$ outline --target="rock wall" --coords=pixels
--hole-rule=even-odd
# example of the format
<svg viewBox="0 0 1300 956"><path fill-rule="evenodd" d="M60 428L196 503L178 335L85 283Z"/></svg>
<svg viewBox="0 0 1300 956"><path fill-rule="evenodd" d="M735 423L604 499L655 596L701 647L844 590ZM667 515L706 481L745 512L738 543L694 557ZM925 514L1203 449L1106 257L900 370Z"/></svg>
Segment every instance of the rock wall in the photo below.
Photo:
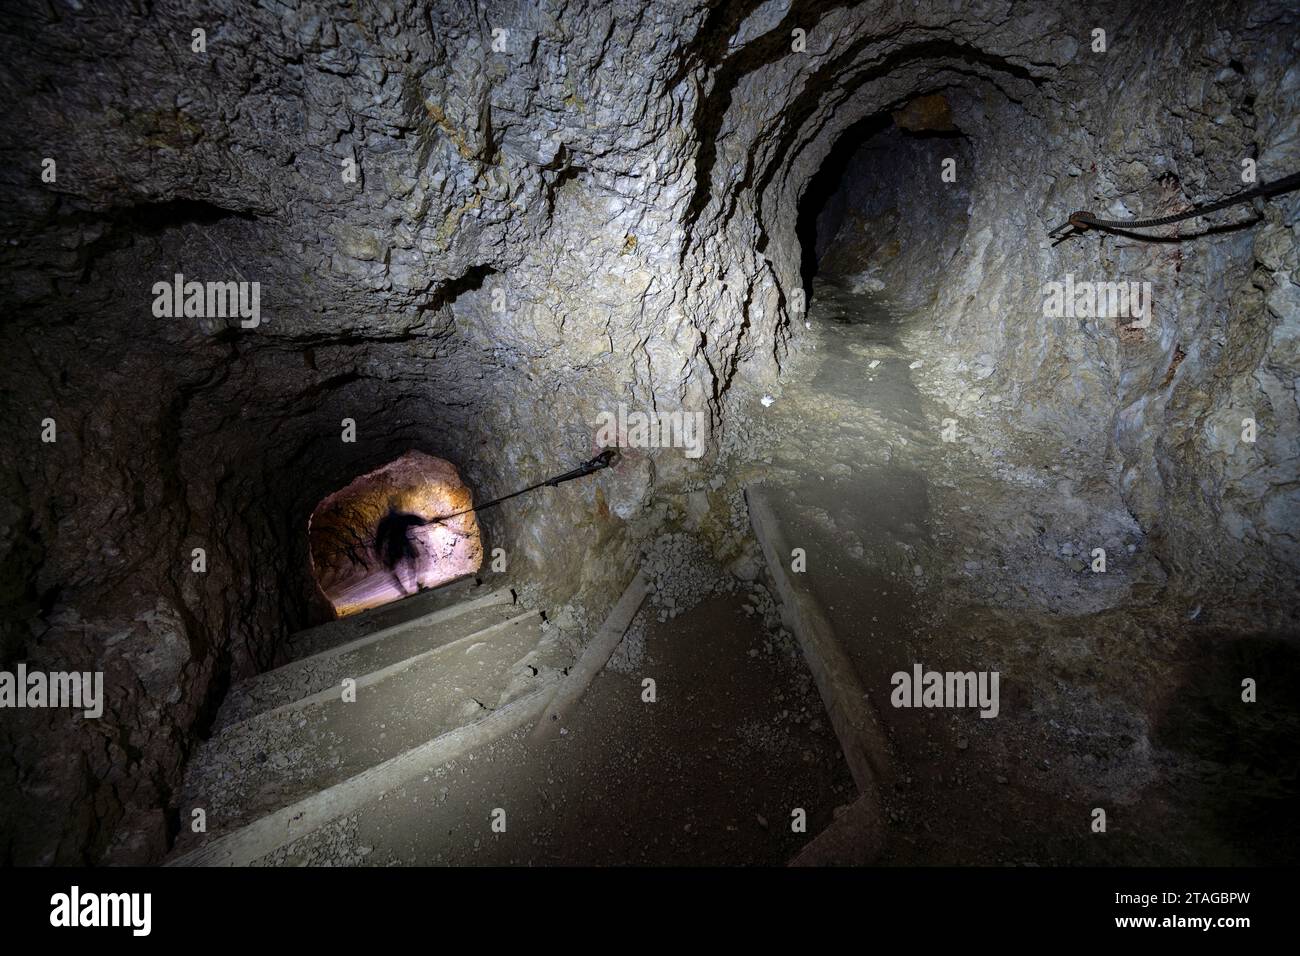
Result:
<svg viewBox="0 0 1300 956"><path fill-rule="evenodd" d="M639 405L670 402L685 376L651 329L674 290L659 274L666 253L652 235L672 214L645 165L655 151L690 149L659 86L688 13L576 4L552 12L504 4L489 17L470 4L340 4L158 4L132 11L86 4L2 13L6 124L28 136L4 141L3 349L18 358L2 373L4 413L25 424L4 466L4 664L106 670L108 710L94 726L31 711L5 721L3 855L21 862L157 859L167 843L164 808L193 734L201 732L228 681L273 663L283 635L326 614L309 580L305 521L322 496L412 448L451 460L483 500L567 469L591 455L596 415L621 399ZM634 548L621 527L638 510L654 474L647 457L638 471L561 487L484 516L487 537L508 544L513 572L540 576L558 596L585 590L596 603L622 588ZM187 280L260 283L260 315L255 327L155 316L153 284L181 273ZM50 834L45 806L52 797L74 803L63 835ZM192 548L207 548L207 572L190 572ZM41 441L43 419L55 419L57 442ZM54 182L41 180L46 156L56 161ZM344 419L355 422L357 441L343 442Z"/></svg>
<svg viewBox="0 0 1300 956"><path fill-rule="evenodd" d="M994 369L983 389L1011 395L1018 410L1008 430L1086 459L1083 471L1111 483L1151 537L1176 589L1241 605L1270 600L1294 623L1297 556L1296 304L1297 194L1217 217L1211 225L1263 218L1259 224L1183 243L1150 243L1092 235L1053 248L1045 232L1078 208L1112 219L1159 215L1244 190L1242 160L1254 159L1262 182L1300 169L1294 97L1297 14L1285 4L1098 5L926 5L900 12L881 6L824 9L768 2L736 21L727 59L712 72L713 143L702 142L708 183L688 261L707 276L709 263L744 263L745 279L701 284L699 313L729 315L747 301L754 326L740 352L759 374L769 373L800 332L789 307L800 282L796 227L803 193L842 137L865 119L903 110L918 98L942 93L972 152L950 189L970 189L967 235L938 285L932 321L951 346L954 396ZM1045 288L1069 275L1081 280L1151 282L1155 309L1151 329L1122 332L1118 321L1045 316ZM935 284L926 257L902 257L893 270L893 290L906 297ZM935 215L928 245L941 248L951 232ZM807 29L806 53L791 52L791 30ZM937 168L916 187L923 192L944 189ZM1259 423L1256 443L1241 440L1243 417ZM1093 51L1095 29L1106 30L1106 51ZM1205 231L1187 223L1163 235Z"/></svg>
<svg viewBox="0 0 1300 956"><path fill-rule="evenodd" d="M1143 213L1219 196L1239 185L1240 159L1254 155L1264 178L1298 169L1294 12L1284 2L1152 5L983 2L845 5L817 0L491 2L169 3L127 6L59 2L0 13L4 124L24 133L0 143L3 212L0 409L15 432L0 473L3 665L105 670L108 704L102 720L83 723L58 710L4 715L0 836L6 861L157 860L168 842L166 807L188 749L231 679L273 664L283 635L326 613L312 598L304 529L314 503L355 477L413 448L453 462L481 500L571 466L592 453L596 416L615 407L702 411L721 429L734 381L772 382L798 334L799 201L846 129L940 92L971 147L969 229L933 304L934 323L952 345L954 376L970 356L991 355L997 384L1021 403L1017 427L1064 446L1086 446L1094 472L1113 481L1189 588L1270 589L1296 564L1297 199L1268 204L1262 225L1179 246L1081 240L1051 249L1042 233L1074 209ZM508 546L515 572L541 580L554 596L609 601L628 575L647 502L695 480L692 462L672 451L631 456L616 472L484 514L485 535ZM1044 318L1041 286L1066 272L1152 281L1159 320L1132 342L1110 325ZM260 283L257 325L156 315L154 283L187 280ZM1259 421L1259 441L1247 449L1232 438L1245 408ZM49 830L49 804L71 807L60 834ZM1092 28L1107 29L1108 53L1089 52ZM193 548L206 549L206 573L191 571ZM57 424L57 442L41 441L45 418Z"/></svg>

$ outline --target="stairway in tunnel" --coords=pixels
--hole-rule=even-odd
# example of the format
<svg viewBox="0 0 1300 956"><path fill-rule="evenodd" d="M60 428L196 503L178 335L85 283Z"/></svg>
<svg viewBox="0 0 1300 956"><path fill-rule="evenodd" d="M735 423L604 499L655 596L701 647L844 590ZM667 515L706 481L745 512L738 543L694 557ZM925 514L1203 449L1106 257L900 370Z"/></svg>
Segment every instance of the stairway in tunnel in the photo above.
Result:
<svg viewBox="0 0 1300 956"><path fill-rule="evenodd" d="M566 659L542 630L543 615L516 607L514 592L498 590L485 595L469 593L461 600L386 627L368 626L360 637L327 624L328 636L299 634L298 646L325 647L232 688L218 717L214 735L190 763L179 803L183 819L198 808L202 826L186 828L173 853L178 865L247 865L375 800L405 781L537 718Z"/></svg>
<svg viewBox="0 0 1300 956"><path fill-rule="evenodd" d="M177 809L183 820L202 809L202 831L186 828L167 863L176 866L226 866L504 864L680 863L703 858L720 863L783 863L809 839L781 825L792 806L807 814L810 835L827 826L853 787L806 670L793 649L773 651L770 635L752 618L755 606L727 593L711 597L670 628L641 621L634 639L671 700L661 713L646 706L626 667L615 664L594 683L553 744L527 734L574 663L568 646L540 612L522 608L513 592L464 581L295 635L295 660L231 688L211 736L190 764ZM502 813L503 827L484 840L483 820ZM658 783L640 798L631 795L648 775ZM728 676L704 685L698 675L708 670ZM683 747L689 728L697 739Z"/></svg>

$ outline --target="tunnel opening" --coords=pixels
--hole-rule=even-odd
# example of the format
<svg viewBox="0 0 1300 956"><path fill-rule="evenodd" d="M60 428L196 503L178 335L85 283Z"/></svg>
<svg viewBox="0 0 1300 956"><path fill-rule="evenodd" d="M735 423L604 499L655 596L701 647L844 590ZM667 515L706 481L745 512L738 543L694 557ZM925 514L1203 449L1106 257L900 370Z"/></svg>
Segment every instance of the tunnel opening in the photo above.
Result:
<svg viewBox="0 0 1300 956"><path fill-rule="evenodd" d="M321 500L312 512L307 529L312 578L338 618L399 600L474 574L482 564L483 544L471 491L452 462L417 451L410 451L395 460L366 473Z"/></svg>
<svg viewBox="0 0 1300 956"><path fill-rule="evenodd" d="M958 251L968 223L973 167L970 141L954 121L947 98L940 92L916 97L897 110L867 116L842 133L807 186L800 203L797 226L802 284L811 300L817 280L829 280L857 292L879 292L888 288L897 298L915 305L932 297L943 268Z"/></svg>

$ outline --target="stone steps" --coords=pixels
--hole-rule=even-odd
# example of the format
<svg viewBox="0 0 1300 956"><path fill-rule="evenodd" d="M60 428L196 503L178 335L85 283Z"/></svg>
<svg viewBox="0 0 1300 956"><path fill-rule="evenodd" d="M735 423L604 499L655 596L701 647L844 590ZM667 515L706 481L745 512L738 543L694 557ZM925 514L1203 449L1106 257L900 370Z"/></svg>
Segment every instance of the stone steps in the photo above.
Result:
<svg viewBox="0 0 1300 956"><path fill-rule="evenodd" d="M299 631L289 636L287 643L288 654L291 661L301 659L387 628L474 600L489 592L471 575L398 601Z"/></svg>
<svg viewBox="0 0 1300 956"><path fill-rule="evenodd" d="M270 852L437 765L537 717L572 659L544 629L541 612L517 608L508 590L442 609L314 654L248 682L223 710L219 731L194 754L187 768L180 804L181 828L169 865L244 864ZM207 832L192 833L195 808L204 810ZM344 700L343 678L353 680L355 700Z"/></svg>
<svg viewBox="0 0 1300 956"><path fill-rule="evenodd" d="M439 735L338 784L316 792L229 833L212 835L205 843L168 861L165 865L186 866L245 866L272 855L276 850L351 813L366 808L387 793L430 771L537 720L554 692L559 681L552 679L476 721Z"/></svg>
<svg viewBox="0 0 1300 956"><path fill-rule="evenodd" d="M346 676L355 679L508 619L516 613L513 593L508 590L498 591L366 634L317 652L240 683L231 688L214 723L214 730L219 731L264 712L285 706L331 688L337 688Z"/></svg>

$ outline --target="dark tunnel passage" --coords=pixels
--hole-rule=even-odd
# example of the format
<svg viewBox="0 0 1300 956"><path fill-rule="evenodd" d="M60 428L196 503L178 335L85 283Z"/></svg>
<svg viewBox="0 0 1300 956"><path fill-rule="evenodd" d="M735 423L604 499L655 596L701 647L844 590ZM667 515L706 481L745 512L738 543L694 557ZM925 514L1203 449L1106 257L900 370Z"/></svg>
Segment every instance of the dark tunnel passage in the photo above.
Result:
<svg viewBox="0 0 1300 956"><path fill-rule="evenodd" d="M337 615L344 616L394 601L472 574L482 565L483 549L470 490L464 485L455 466L444 460L413 451L392 462L358 477L346 487L324 498L313 512L309 525L311 560L315 580Z"/></svg>
<svg viewBox="0 0 1300 956"><path fill-rule="evenodd" d="M978 174L968 138L954 126L948 102L941 92L914 98L905 108L867 117L843 132L811 180L799 204L797 233L801 252L800 275L810 301L815 298L815 278L828 278L858 290L881 291L885 275L898 276L896 294L910 303L918 302L918 290L935 290L965 236L973 183Z"/></svg>

